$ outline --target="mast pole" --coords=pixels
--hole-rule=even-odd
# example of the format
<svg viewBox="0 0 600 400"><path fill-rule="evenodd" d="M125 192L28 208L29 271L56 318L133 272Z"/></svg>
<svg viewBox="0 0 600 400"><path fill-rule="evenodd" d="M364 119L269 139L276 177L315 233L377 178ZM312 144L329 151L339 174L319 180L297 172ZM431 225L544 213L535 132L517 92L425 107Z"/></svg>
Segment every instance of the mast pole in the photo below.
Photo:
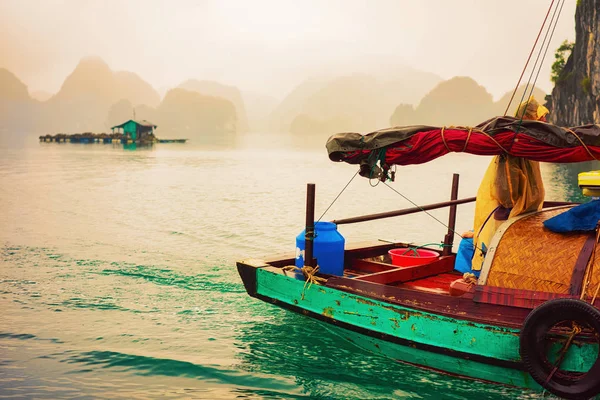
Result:
<svg viewBox="0 0 600 400"><path fill-rule="evenodd" d="M315 199L315 184L310 182L307 186L306 218L305 227L305 249L304 266L310 266L314 267L313 252L314 238L315 230L314 221Z"/></svg>

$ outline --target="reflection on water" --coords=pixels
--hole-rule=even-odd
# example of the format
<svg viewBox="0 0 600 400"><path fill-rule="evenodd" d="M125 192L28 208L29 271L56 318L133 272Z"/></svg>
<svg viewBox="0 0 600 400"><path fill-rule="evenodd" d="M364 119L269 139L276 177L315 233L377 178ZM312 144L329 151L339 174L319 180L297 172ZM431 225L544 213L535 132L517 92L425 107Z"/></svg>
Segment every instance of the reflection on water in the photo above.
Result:
<svg viewBox="0 0 600 400"><path fill-rule="evenodd" d="M542 164L542 169L546 192L546 199L556 201L587 202L590 198L582 195L582 191L578 186L578 173L599 170L600 170L600 162L596 161L585 161L587 162L564 164Z"/></svg>
<svg viewBox="0 0 600 400"><path fill-rule="evenodd" d="M146 150L151 150L155 147L154 143L124 143L126 144L122 144L122 146L125 151Z"/></svg>
<svg viewBox="0 0 600 400"><path fill-rule="evenodd" d="M242 360L241 369L269 374L293 377L311 397L321 398L376 399L412 397L413 392L424 399L457 398L498 399L518 397L523 391L499 385L480 383L441 375L376 355L355 346L328 328L326 324L287 312L282 311L280 316L269 321L248 326L240 330L236 344L241 350L239 356Z"/></svg>

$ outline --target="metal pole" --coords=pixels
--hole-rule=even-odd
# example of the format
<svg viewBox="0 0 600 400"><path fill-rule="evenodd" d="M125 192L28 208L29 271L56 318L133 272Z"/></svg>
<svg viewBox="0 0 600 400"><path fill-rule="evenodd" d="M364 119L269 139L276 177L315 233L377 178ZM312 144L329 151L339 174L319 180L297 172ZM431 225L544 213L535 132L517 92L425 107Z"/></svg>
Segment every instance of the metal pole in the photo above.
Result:
<svg viewBox="0 0 600 400"><path fill-rule="evenodd" d="M354 223L367 221L398 216L411 214L450 206L463 204L476 201L476 197L471 197L462 199L433 204L393 211L374 214L331 221L338 225Z"/></svg>
<svg viewBox="0 0 600 400"><path fill-rule="evenodd" d="M454 204L450 206L449 214L448 231L444 238L444 242L443 255L446 256L451 254L453 245L455 226L456 218L457 206L458 205ZM459 174L454 173L453 176L451 194L451 201L455 201L458 197L459 179Z"/></svg>
<svg viewBox="0 0 600 400"><path fill-rule="evenodd" d="M314 267L313 262L313 249L315 228L314 223L315 197L315 184L309 183L307 186L306 218L305 237L305 250L304 265Z"/></svg>

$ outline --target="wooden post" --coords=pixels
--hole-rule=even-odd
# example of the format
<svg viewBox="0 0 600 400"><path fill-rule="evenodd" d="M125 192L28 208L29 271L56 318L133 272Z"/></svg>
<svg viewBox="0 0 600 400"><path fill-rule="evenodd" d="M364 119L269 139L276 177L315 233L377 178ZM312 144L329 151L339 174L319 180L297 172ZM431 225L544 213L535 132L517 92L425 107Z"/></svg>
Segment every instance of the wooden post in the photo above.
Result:
<svg viewBox="0 0 600 400"><path fill-rule="evenodd" d="M315 231L314 220L315 198L315 184L309 183L307 186L306 218L305 225L305 249L304 266L310 266L314 267L313 252L314 237Z"/></svg>
<svg viewBox="0 0 600 400"><path fill-rule="evenodd" d="M457 207L455 204L450 206L449 214L448 231L444 238L444 242L443 255L446 256L451 254L453 245L455 226ZM459 178L459 174L454 173L453 176L451 194L451 201L457 200L458 198Z"/></svg>

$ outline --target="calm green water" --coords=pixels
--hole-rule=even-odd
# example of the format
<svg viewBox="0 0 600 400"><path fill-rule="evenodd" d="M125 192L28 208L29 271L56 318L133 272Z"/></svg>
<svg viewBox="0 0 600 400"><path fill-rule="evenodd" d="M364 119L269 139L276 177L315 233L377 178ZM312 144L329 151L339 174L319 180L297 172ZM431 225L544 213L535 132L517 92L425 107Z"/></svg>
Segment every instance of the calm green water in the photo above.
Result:
<svg viewBox="0 0 600 400"><path fill-rule="evenodd" d="M321 214L355 173L354 166L330 163L323 147L312 148L279 135L253 135L228 148L196 145L162 145L133 151L110 145L40 144L0 145L0 398L134 398L271 399L275 398L386 399L391 398L464 399L538 398L538 394L439 375L379 357L354 347L313 321L247 297L234 265L237 259L294 251L295 236L303 229L306 182L317 183L317 215ZM456 153L422 166L399 168L393 187L420 205L448 199L452 172L461 173L461 197L473 196L489 160ZM446 229L427 215L417 215L339 227L347 242L376 239L405 240L420 243L440 241ZM366 179L357 177L323 219L327 220L413 206L384 185L371 187ZM577 199L576 172L600 168L590 163L568 166L543 165L549 200ZM459 207L458 231L471 228L472 204ZM445 221L447 211L437 210L432 214Z"/></svg>

